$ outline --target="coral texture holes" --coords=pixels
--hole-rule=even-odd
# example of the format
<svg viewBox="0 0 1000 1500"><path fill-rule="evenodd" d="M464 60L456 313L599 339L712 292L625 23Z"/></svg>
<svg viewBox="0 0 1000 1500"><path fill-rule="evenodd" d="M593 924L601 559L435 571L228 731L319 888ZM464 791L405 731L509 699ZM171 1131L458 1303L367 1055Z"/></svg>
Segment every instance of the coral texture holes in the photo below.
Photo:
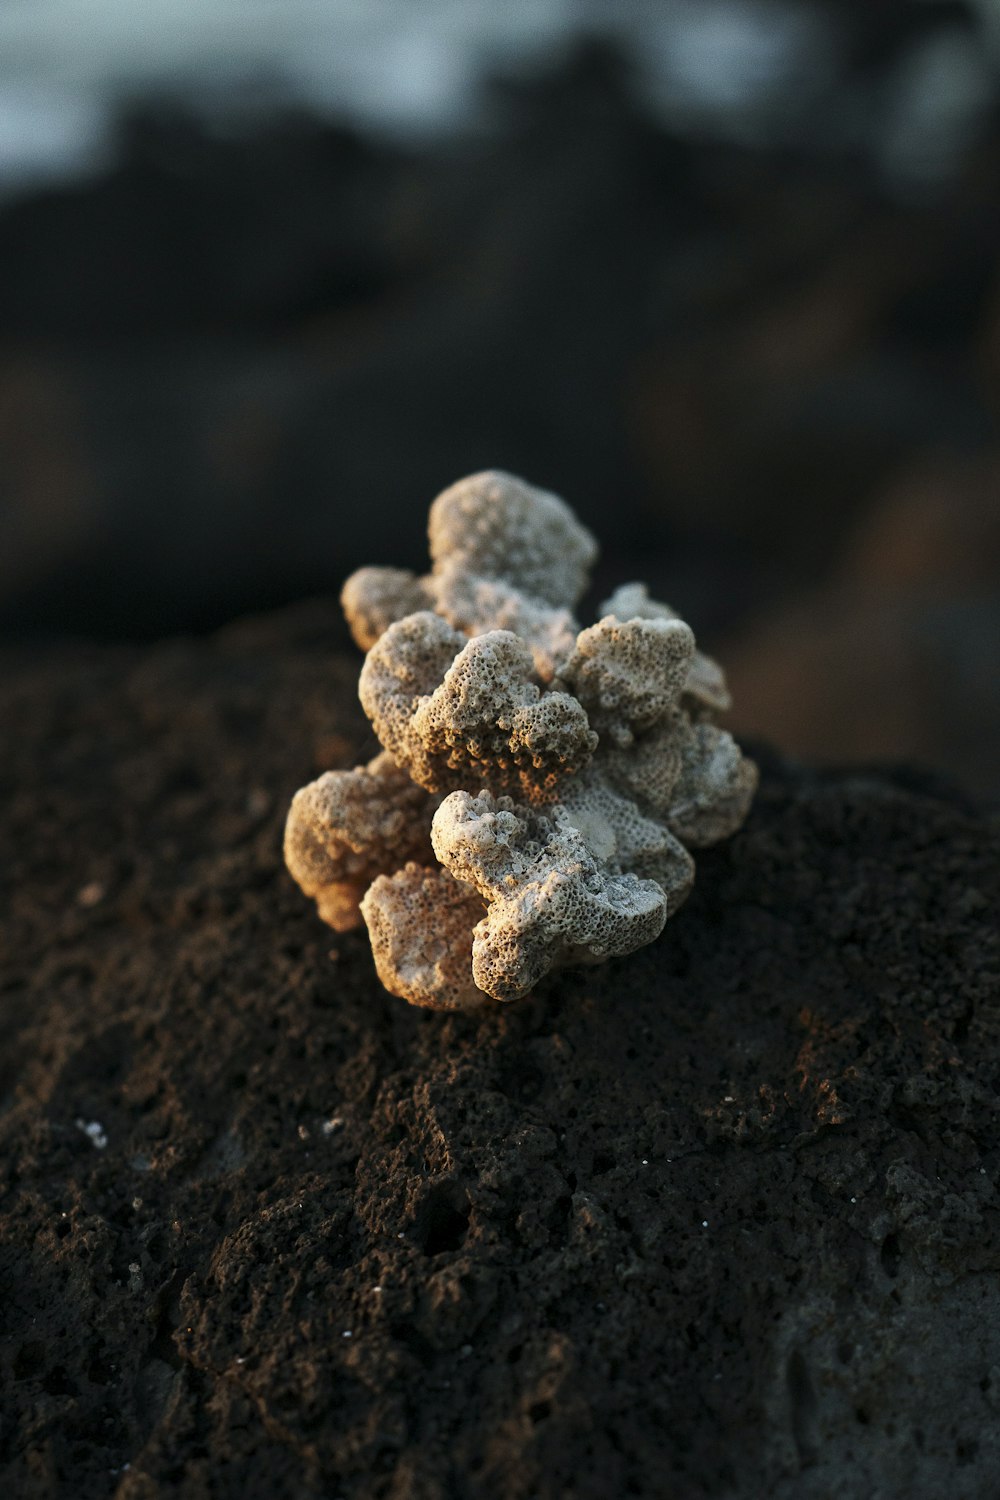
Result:
<svg viewBox="0 0 1000 1500"><path fill-rule="evenodd" d="M341 599L356 642L367 653L358 684L361 702L384 749L364 767L328 772L296 793L285 828L285 858L289 871L329 925L340 931L366 923L378 975L386 989L418 1006L468 1011L521 998L553 967L596 963L632 952L655 939L693 887L695 850L730 836L745 819L757 784L757 769L713 719L730 705L723 672L697 649L691 628L640 584L626 584L605 602L600 620L583 629L572 613L597 554L596 542L560 498L497 470L460 480L432 503L429 525L432 571L421 579L396 568L365 567L347 580Z"/></svg>
<svg viewBox="0 0 1000 1500"><path fill-rule="evenodd" d="M421 1202L414 1221L414 1237L422 1252L429 1257L456 1251L461 1247L469 1227L470 1205L466 1192L457 1183L441 1183L433 1186Z"/></svg>

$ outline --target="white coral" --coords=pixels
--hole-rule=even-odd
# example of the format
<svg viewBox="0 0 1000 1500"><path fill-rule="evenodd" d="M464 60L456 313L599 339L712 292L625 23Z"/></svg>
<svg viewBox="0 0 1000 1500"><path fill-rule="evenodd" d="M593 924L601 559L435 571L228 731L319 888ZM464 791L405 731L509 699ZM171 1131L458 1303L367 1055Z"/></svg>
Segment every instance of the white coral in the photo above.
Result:
<svg viewBox="0 0 1000 1500"><path fill-rule="evenodd" d="M560 498L501 471L486 471L461 480L436 498L429 514L429 536L433 572L420 578L403 569L368 567L359 570L347 580L340 599L356 643L366 652L391 624L418 610L432 609L469 637L496 629L508 629L522 638L532 651L541 681L551 679L555 661L571 652L578 627L570 612L586 585L589 569L597 555L597 543Z"/></svg>
<svg viewBox="0 0 1000 1500"><path fill-rule="evenodd" d="M712 658L695 650L692 656L685 688L686 706L690 712L723 713L732 706L722 669ZM676 621L681 618L670 606L650 598L646 586L641 583L630 583L619 587L610 598L601 605L601 615L614 615L623 620L634 619Z"/></svg>
<svg viewBox="0 0 1000 1500"><path fill-rule="evenodd" d="M598 741L581 704L566 692L543 691L533 679L533 655L511 631L494 630L467 640L434 613L420 612L393 624L369 651L359 682L361 702L384 746L421 786L435 792L479 782L521 789L525 794L540 793L587 764Z"/></svg>
<svg viewBox="0 0 1000 1500"><path fill-rule="evenodd" d="M341 602L356 644L367 653L390 625L412 613L434 607L434 599L424 580L418 579L408 570L374 566L359 569L347 579L342 591Z"/></svg>
<svg viewBox="0 0 1000 1500"><path fill-rule="evenodd" d="M501 471L488 471L465 478L442 492L432 504L428 521L430 552L436 572L446 565L457 564L468 574L506 581L523 594L557 608L574 606L584 590L598 550L594 537L581 525L563 499Z"/></svg>
<svg viewBox="0 0 1000 1500"><path fill-rule="evenodd" d="M466 792L453 792L439 807L432 826L433 851L448 871L488 902L488 915L475 927L472 951L472 976L478 989L498 1000L514 999L526 993L554 964L595 961L628 953L659 935L667 918L667 900L657 882L615 870L614 854L599 860L566 807L534 808L484 791L474 797Z"/></svg>
<svg viewBox="0 0 1000 1500"><path fill-rule="evenodd" d="M559 670L559 677L585 706L593 728L619 746L631 745L638 734L663 719L678 702L686 684L694 654L694 634L683 621L658 619L622 619L610 614L595 625L579 633L574 650Z"/></svg>
<svg viewBox="0 0 1000 1500"><path fill-rule="evenodd" d="M691 889L695 867L689 852L733 833L746 816L756 785L756 768L711 718L730 702L721 668L697 651L690 627L637 583L623 586L607 601L598 624L582 630L572 614L597 551L593 539L559 498L495 470L460 481L436 499L430 513L431 572L422 578L395 568L364 568L347 581L341 598L355 638L366 652L359 695L385 751L365 769L330 773L296 795L288 821L285 856L292 874L334 927L367 922L379 976L386 988L418 1005L460 1010L518 998L554 966L623 955L654 939Z"/></svg>
<svg viewBox="0 0 1000 1500"><path fill-rule="evenodd" d="M368 927L377 973L387 989L403 994L412 1004L436 1009L465 1010L477 1009L488 1003L488 997L475 983L471 967L472 932L484 905L474 892L442 870L410 862L391 876L382 874L373 881L361 903L361 912Z"/></svg>
<svg viewBox="0 0 1000 1500"><path fill-rule="evenodd" d="M383 751L365 766L348 771L330 771L295 793L285 827L284 853L287 867L306 895L316 899L320 917L339 932L360 925L359 901L372 881L386 867L408 859L431 859L430 824L437 802Z"/></svg>

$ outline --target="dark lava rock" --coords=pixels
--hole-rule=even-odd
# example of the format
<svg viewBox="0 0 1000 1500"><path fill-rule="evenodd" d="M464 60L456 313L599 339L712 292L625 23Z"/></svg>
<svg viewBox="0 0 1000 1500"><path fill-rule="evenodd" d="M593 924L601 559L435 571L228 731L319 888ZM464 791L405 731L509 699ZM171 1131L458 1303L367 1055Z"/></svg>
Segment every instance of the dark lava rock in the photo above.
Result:
<svg viewBox="0 0 1000 1500"><path fill-rule="evenodd" d="M765 755L762 793L744 832L699 860L697 891L658 943L626 961L552 978L527 1002L475 1019L416 1013L379 990L364 937L323 930L280 865L281 822L292 790L320 767L368 753L354 690L357 663L331 653L334 609L318 606L232 628L207 642L8 653L0 673L3 913L0 1258L4 1399L0 1443L6 1492L21 1497L474 1497L934 1497L994 1497L1000 1473L1000 1217L997 1202L1000 1070L996 826L957 793L916 773L809 774Z"/></svg>

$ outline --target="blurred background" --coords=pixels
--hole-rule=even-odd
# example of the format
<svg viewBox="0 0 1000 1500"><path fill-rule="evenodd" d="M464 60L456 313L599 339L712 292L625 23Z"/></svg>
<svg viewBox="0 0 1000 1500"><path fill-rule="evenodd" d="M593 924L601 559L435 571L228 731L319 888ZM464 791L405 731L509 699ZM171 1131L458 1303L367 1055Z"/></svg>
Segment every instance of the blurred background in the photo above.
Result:
<svg viewBox="0 0 1000 1500"><path fill-rule="evenodd" d="M603 541L594 598L636 576L682 612L731 673L736 726L817 761L918 760L995 795L1000 776L1000 0L426 0L5 0L0 6L0 630L14 642L69 634L116 641L207 630L237 615L332 592L362 562L423 567L426 506L455 477L503 466L564 495Z"/></svg>

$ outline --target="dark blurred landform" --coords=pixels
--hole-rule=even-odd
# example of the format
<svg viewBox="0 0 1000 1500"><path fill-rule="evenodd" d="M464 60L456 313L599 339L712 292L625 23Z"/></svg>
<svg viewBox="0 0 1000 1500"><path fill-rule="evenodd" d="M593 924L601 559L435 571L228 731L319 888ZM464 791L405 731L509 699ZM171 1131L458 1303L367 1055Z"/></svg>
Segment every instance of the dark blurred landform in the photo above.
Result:
<svg viewBox="0 0 1000 1500"><path fill-rule="evenodd" d="M339 656L336 610L319 604L241 625L198 643L17 648L0 658L0 723L18 726L0 767L0 1373L0 1478L17 1500L148 1500L169 1496L273 1500L602 1500L625 1496L789 1500L988 1500L1000 1471L1000 1125L996 1108L1000 998L997 825L946 782L908 770L815 774L762 752L763 789L742 833L699 858L696 892L654 946L600 969L551 976L528 1001L474 1019L417 1013L379 989L364 936L326 931L280 865L281 822L293 789L321 768L354 762L370 749L355 692L357 659Z"/></svg>
<svg viewBox="0 0 1000 1500"><path fill-rule="evenodd" d="M423 564L426 503L460 474L499 465L564 493L604 542L603 584L639 576L682 611L733 671L736 725L821 761L910 756L995 793L1000 752L1000 446L994 421L1000 356L1000 118L994 112L946 181L901 194L866 153L825 133L849 98L878 99L920 28L975 22L963 4L836 9L849 31L848 76L772 145L742 146L667 133L638 101L624 60L595 41L533 80L493 82L488 129L420 148L381 144L298 111L221 135L175 106L138 108L122 121L118 162L95 180L24 196L0 209L0 625L15 637L63 632L123 640L211 628L240 613L332 591L360 563Z"/></svg>

